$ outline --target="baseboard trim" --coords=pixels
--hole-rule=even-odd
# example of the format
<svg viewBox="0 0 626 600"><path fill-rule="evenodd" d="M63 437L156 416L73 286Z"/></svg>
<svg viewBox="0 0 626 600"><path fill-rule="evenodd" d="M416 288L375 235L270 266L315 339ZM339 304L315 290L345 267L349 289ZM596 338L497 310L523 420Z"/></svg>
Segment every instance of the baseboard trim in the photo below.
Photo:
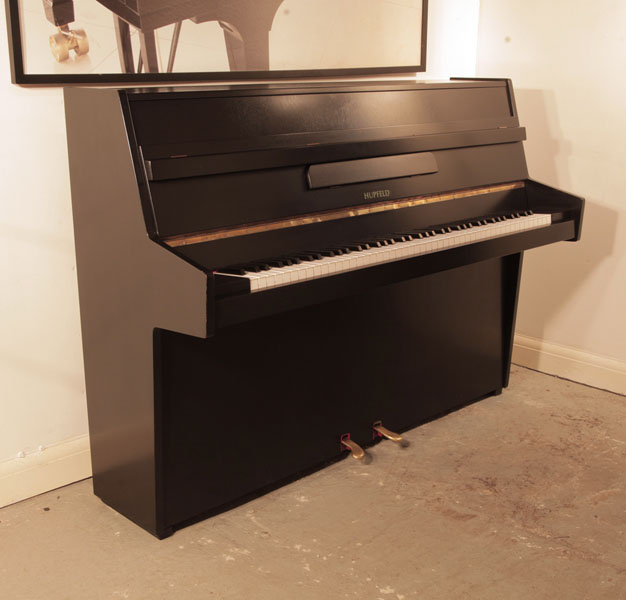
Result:
<svg viewBox="0 0 626 600"><path fill-rule="evenodd" d="M88 434L56 444L41 451L0 463L0 508L25 499L89 477L92 475ZM626 395L626 363L613 359L563 346L528 336L517 334L514 341L513 362L522 366L621 394Z"/></svg>
<svg viewBox="0 0 626 600"><path fill-rule="evenodd" d="M626 395L626 362L621 361L556 344L528 336L517 334L514 339L513 362L522 366L562 377L591 386Z"/></svg>
<svg viewBox="0 0 626 600"><path fill-rule="evenodd" d="M91 476L91 466L89 444L89 438L86 434L79 437L64 441L46 449L0 463L0 507L6 506L25 499L86 478Z"/></svg>

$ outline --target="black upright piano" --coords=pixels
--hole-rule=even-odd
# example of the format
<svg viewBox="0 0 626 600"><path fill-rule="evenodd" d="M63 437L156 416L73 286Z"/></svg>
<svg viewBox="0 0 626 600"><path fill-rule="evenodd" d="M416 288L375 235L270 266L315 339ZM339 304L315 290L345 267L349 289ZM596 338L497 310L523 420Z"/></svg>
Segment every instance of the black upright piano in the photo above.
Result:
<svg viewBox="0 0 626 600"><path fill-rule="evenodd" d="M362 455L371 444L398 442L406 429L500 391L508 382L523 251L555 242L579 239L584 200L529 179L512 87L508 80L453 80L441 83L363 83L121 89L66 89L65 96L94 491L102 500L156 536L165 537L181 526L238 504L339 459ZM420 460L418 450L404 449L404 460Z"/></svg>

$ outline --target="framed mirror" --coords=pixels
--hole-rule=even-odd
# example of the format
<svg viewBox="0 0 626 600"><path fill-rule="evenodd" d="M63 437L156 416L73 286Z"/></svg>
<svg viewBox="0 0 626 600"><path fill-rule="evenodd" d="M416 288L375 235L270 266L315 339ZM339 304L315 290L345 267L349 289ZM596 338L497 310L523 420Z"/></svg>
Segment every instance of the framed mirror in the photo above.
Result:
<svg viewBox="0 0 626 600"><path fill-rule="evenodd" d="M54 84L201 81L350 76L419 72L425 70L426 48L427 0L6 0L13 82L20 84Z"/></svg>

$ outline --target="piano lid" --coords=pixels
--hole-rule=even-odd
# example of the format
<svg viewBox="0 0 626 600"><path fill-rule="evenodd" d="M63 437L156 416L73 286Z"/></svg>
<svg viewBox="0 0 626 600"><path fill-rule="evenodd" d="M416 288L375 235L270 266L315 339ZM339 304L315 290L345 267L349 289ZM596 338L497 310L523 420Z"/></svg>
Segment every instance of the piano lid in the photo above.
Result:
<svg viewBox="0 0 626 600"><path fill-rule="evenodd" d="M519 125L507 80L476 80L428 84L384 83L350 86L311 85L283 88L263 86L228 87L215 90L210 88L164 89L159 92L126 91L130 104L135 134L146 160L275 148L290 148L323 144L359 142L433 134L514 127Z"/></svg>

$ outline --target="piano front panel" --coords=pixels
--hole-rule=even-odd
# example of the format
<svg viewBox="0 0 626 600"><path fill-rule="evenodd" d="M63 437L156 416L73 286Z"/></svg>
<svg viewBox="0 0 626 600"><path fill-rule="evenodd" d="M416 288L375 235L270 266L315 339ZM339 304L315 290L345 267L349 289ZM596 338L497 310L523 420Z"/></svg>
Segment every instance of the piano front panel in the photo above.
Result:
<svg viewBox="0 0 626 600"><path fill-rule="evenodd" d="M497 259L383 287L342 299L286 312L223 329L215 338L200 340L163 331L161 337L163 375L162 422L167 424L164 442L165 513L168 524L177 524L202 513L212 512L242 500L258 490L264 491L346 455L338 441L346 433L364 447L374 442L372 424L379 419L391 429L401 431L500 389L503 385L503 309L505 259Z"/></svg>
<svg viewBox="0 0 626 600"><path fill-rule="evenodd" d="M343 185L310 190L307 183L307 163L289 168L265 169L246 172L152 182L150 188L159 236L166 237L261 221L270 221L282 218L367 203L367 195L373 192L383 192L385 201L415 196L521 180L526 179L527 173L521 142L467 148L459 148L432 152L439 171L433 173Z"/></svg>

